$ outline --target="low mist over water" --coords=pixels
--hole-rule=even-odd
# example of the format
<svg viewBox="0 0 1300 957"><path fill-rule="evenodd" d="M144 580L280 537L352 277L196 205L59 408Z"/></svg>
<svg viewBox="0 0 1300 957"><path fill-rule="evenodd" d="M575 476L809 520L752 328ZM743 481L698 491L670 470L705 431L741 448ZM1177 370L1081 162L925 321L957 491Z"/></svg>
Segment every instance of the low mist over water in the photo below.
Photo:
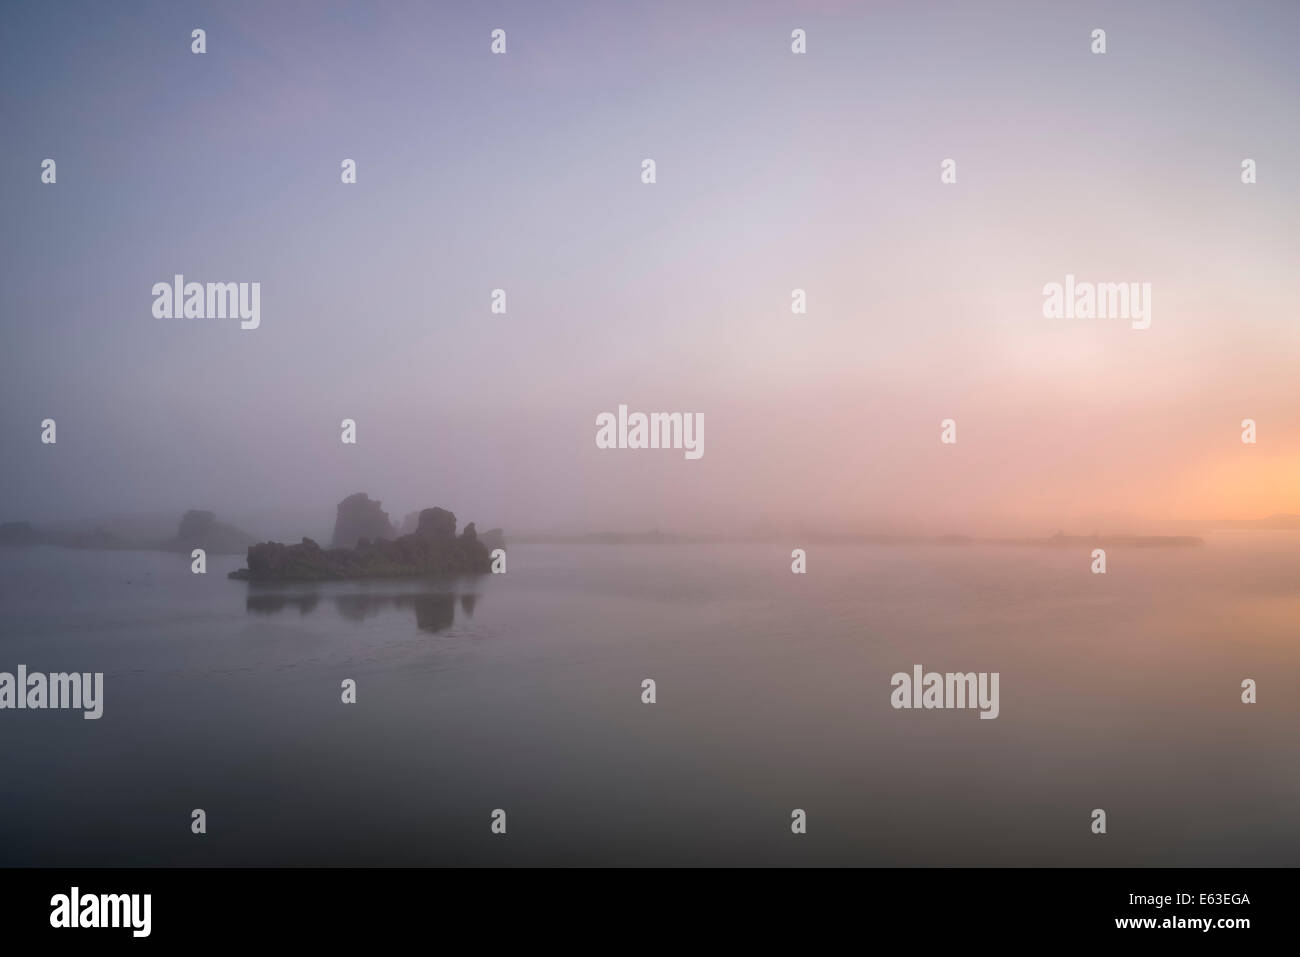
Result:
<svg viewBox="0 0 1300 957"><path fill-rule="evenodd" d="M0 550L0 670L104 672L103 717L87 722L74 712L7 711L0 741L0 864L771 864L1248 865L1293 863L1300 848L1300 825L1283 796L1300 794L1294 732L1299 705L1300 533L1216 534L1201 548L1110 549L1110 574L1088 575L1086 550L973 546L830 546L809 550L810 575L792 575L782 546L511 546L509 574L415 582L255 585L223 578L241 559L210 556L208 576L191 575L188 555L33 548ZM890 706L891 675L920 666L933 671L999 671L1000 715L982 721L975 710L898 710ZM1089 812L1104 806L1114 841L1089 834ZM494 808L509 813L508 840L489 833ZM1259 704L1242 706L1241 679L1259 681ZM190 834L189 809L206 809L208 834ZM790 834L791 809L807 810L807 835ZM340 703L342 681L356 681L357 704ZM656 680L657 703L642 704L643 679Z"/></svg>

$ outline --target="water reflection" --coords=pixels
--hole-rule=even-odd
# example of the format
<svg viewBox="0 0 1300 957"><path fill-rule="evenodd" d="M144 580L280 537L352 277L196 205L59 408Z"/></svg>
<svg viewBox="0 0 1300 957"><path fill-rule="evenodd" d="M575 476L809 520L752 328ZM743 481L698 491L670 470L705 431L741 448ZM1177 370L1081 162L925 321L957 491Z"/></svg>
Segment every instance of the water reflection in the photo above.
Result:
<svg viewBox="0 0 1300 957"><path fill-rule="evenodd" d="M323 600L331 601L341 618L359 622L390 609L413 609L417 628L434 634L449 628L455 623L457 603L464 618L472 618L479 598L475 593L462 594L441 592L376 593L358 592L324 595L318 592L290 593L250 593L246 598L246 611L253 614L270 615L295 610L301 615L311 614Z"/></svg>

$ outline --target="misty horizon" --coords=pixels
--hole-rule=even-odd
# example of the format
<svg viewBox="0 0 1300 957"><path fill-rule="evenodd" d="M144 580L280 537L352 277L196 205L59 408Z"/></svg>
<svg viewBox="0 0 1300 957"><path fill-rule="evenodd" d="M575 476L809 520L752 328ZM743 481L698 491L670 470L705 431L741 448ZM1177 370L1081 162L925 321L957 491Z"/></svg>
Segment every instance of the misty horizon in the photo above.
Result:
<svg viewBox="0 0 1300 957"><path fill-rule="evenodd" d="M605 535L632 536L658 533L683 540L720 541L762 538L776 539L803 536L811 540L876 536L925 539L960 535L975 538L1045 538L1058 533L1082 537L1093 535L1149 535L1216 528L1300 529L1300 514L1277 513L1243 520L1213 517L1155 520L1124 514L1083 516L1045 527L988 527L975 531L959 527L938 528L921 525L818 525L759 520L734 527L666 527L632 524L596 527L568 527L553 525L506 527L487 516L468 515L437 501L408 508L391 508L381 499L377 499L397 531L408 517L426 507L447 507L455 514L460 528L473 521L480 532L502 527L508 540L573 539ZM173 535L182 514L191 510L214 511L216 519L262 540L296 541L303 536L328 543L336 518L337 502L330 506L299 506L288 508L247 508L229 513L204 508L203 503L173 512L159 510L59 517L45 522L11 516L0 518L0 525L27 522L37 529L89 531L97 527L121 535L126 543L148 543Z"/></svg>

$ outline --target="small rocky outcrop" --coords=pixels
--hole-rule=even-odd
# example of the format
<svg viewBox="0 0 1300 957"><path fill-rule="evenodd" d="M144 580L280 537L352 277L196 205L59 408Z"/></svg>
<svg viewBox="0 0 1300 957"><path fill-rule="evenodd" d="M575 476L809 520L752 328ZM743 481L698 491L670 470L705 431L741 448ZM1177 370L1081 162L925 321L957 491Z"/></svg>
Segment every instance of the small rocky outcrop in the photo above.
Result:
<svg viewBox="0 0 1300 957"><path fill-rule="evenodd" d="M379 501L372 500L364 493L355 493L342 500L337 507L336 521L332 541L332 547L353 548L363 538L373 540L396 538L396 531Z"/></svg>

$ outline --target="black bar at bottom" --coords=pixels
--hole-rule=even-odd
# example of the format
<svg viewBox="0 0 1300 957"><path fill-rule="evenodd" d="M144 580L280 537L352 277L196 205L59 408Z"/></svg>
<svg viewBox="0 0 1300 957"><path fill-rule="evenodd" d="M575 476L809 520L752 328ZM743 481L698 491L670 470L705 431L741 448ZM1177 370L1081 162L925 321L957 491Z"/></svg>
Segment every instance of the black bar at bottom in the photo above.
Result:
<svg viewBox="0 0 1300 957"><path fill-rule="evenodd" d="M7 943L28 939L96 946L106 943L240 943L281 939L301 943L452 941L428 936L431 932L464 931L467 943L519 940L664 945L702 939L813 942L846 932L862 941L879 932L901 933L925 944L951 939L989 943L1064 938L1189 942L1196 938L1227 945L1285 932L1295 873L1280 869L871 869L867 870L197 869L0 869L0 931ZM85 928L84 923L119 924Z"/></svg>

